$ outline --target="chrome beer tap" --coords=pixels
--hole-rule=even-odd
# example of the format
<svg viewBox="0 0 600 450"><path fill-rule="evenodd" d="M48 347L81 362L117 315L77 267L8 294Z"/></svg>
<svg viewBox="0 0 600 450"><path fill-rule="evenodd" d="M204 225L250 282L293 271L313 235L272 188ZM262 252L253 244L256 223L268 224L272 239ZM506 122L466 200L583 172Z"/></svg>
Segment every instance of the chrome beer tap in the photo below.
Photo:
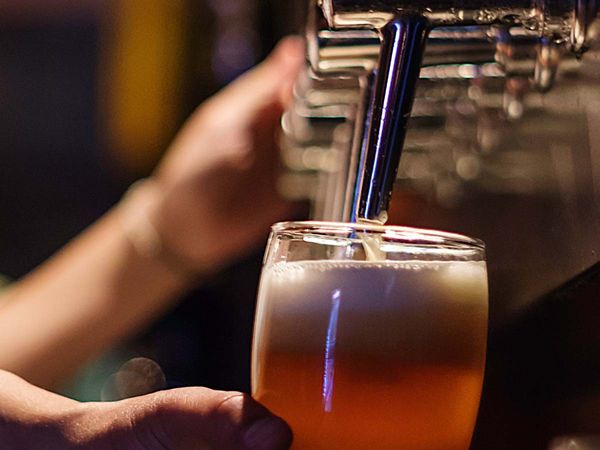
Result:
<svg viewBox="0 0 600 450"><path fill-rule="evenodd" d="M339 31L330 29L321 9L314 3L310 6L307 30L307 58L313 74L324 79L336 80L351 77L356 79L360 87L360 96L354 118L355 129L351 136L343 138L348 147L347 152L341 152L343 159L338 166L338 170L329 175L339 179L334 185L346 184L346 189L336 189L335 194L343 198L325 203L345 206L339 210L326 210L324 215L320 214L312 217L320 219L325 217L340 220L350 220L353 211L348 206L353 198L358 163L368 135L365 131L368 124L369 110L376 77L374 72L377 66L381 45L377 31L365 29L347 29ZM435 77L435 66L457 63L466 64L477 64L494 61L495 48L487 30L481 27L459 28L438 28L430 33L428 50L422 63L431 69L425 76L430 78ZM335 195L327 191L326 196ZM314 210L323 211L321 207Z"/></svg>
<svg viewBox="0 0 600 450"><path fill-rule="evenodd" d="M380 42L379 58L375 70L374 90L366 113L365 140L357 167L357 174L354 181L350 180L352 194L347 203L348 219L384 222L394 182L414 97L427 35L432 28L470 25L485 26L496 24L521 26L554 44L568 43L572 51L579 54L588 47L591 25L598 15L598 6L594 0L500 0L496 1L454 0L421 1L407 0L321 0L320 4L329 25L333 30L368 30L377 32ZM553 78L551 65L550 73L537 70L537 79L541 87L550 86Z"/></svg>

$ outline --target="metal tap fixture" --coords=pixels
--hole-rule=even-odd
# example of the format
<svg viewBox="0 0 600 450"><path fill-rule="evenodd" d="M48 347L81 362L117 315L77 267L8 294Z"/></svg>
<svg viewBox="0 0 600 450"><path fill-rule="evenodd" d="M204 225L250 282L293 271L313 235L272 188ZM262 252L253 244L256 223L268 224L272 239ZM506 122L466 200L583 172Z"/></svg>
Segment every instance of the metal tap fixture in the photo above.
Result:
<svg viewBox="0 0 600 450"><path fill-rule="evenodd" d="M377 66L380 50L380 38L375 30L347 30L339 31L331 30L321 10L315 5L310 8L307 29L307 38L308 60L311 67L309 71L314 82L309 92L312 93L320 91L314 84L323 84L324 80L337 80L341 86L348 83L343 80L355 79L357 92L353 94L358 100L354 101L354 108L348 118L355 126L354 132L346 130L351 135L343 140L348 146L347 152L342 152L344 161L338 163L336 172L330 172L328 176L338 178L338 182L325 184L346 185L346 189L337 189L336 193L340 198L325 202L331 204L342 205L341 209L333 211L318 207L314 209L325 213L312 216L321 219L349 220L353 213L351 205L354 197L358 162L368 134L365 131L368 126L369 110L376 77L374 71ZM459 28L436 28L430 34L428 47L423 64L433 70L424 76L431 78L436 66L444 64L476 64L494 62L495 47L489 36L489 31L481 27ZM306 100L300 95L289 114L293 116L298 114L293 110L305 110ZM289 153L289 147L298 148L294 143L299 141L290 128L286 127L289 139L286 153ZM331 88L325 88L322 97L327 98L334 103L339 104L341 98L331 97ZM306 85L304 74L299 81L298 86ZM344 95L343 103L348 103L348 96ZM314 153L311 147L307 152ZM325 199L329 193L325 192Z"/></svg>
<svg viewBox="0 0 600 450"><path fill-rule="evenodd" d="M348 201L348 220L385 221L387 208L389 203L411 110L428 32L435 27L465 26L470 25L485 26L495 24L524 27L549 42L540 52L538 69L535 74L541 88L548 88L553 81L552 45L568 44L573 52L582 53L589 44L592 23L598 14L596 0L502 0L494 1L454 0L421 1L407 0L321 0L319 4L330 27L334 30L345 31L368 30L376 32L380 42L378 61L373 71L375 76L373 92L365 115L365 138L358 163L358 169L353 191ZM544 73L543 67L550 67Z"/></svg>

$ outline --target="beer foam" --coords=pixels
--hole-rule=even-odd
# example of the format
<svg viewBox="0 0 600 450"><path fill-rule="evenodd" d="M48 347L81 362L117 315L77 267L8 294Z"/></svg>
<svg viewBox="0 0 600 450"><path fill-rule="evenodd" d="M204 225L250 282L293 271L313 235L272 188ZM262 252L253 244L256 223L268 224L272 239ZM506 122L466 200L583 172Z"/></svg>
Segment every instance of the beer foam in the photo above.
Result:
<svg viewBox="0 0 600 450"><path fill-rule="evenodd" d="M311 272L336 272L341 269L352 270L367 270L369 273L374 270L388 271L415 272L425 271L430 272L437 272L447 269L449 278L455 278L459 281L465 278L480 277L486 277L486 267L484 262L474 261L423 261L418 259L397 261L375 259L377 260L328 260L324 261L314 260L291 262L279 262L265 269L266 275L272 275L285 278L289 277L293 279Z"/></svg>
<svg viewBox="0 0 600 450"><path fill-rule="evenodd" d="M330 260L315 261L281 262L265 268L260 286L256 327L255 346L268 341L270 346L295 351L320 351L327 341L332 317L336 318L338 347L365 355L395 354L400 359L429 359L444 358L448 360L477 361L479 356L460 349L471 348L470 341L485 341L487 329L487 275L485 263L478 261L374 261Z"/></svg>
<svg viewBox="0 0 600 450"><path fill-rule="evenodd" d="M396 309L421 301L425 296L431 301L461 303L477 302L482 296L487 298L487 275L485 262L461 261L421 261L417 260L395 261L374 261L332 260L330 261L309 261L277 263L265 270L261 292L276 296L281 308L285 305L293 310L308 310L319 307L319 302L330 297L332 290L339 289L344 293L346 307L355 309L380 308Z"/></svg>

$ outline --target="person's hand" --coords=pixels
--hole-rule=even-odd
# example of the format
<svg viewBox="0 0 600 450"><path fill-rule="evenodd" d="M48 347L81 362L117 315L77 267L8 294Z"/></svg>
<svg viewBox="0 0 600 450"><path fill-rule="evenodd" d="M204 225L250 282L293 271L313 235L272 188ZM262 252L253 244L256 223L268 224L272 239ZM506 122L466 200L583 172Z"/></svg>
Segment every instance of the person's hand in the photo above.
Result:
<svg viewBox="0 0 600 450"><path fill-rule="evenodd" d="M180 133L165 158L150 179L130 191L120 204L39 268L3 292L0 319L0 367L17 373L42 386L55 386L74 373L81 365L117 343L135 336L167 310L195 282L223 268L261 245L273 222L288 218L291 206L277 195L276 188L279 150L276 145L282 109L290 98L292 85L303 62L303 46L300 40L288 39L281 44L271 57L200 107Z"/></svg>
<svg viewBox="0 0 600 450"><path fill-rule="evenodd" d="M166 391L113 403L100 403L80 406L80 411L70 413L68 423L75 425L74 437L78 445L84 444L85 448L96 450L113 448L120 449L177 450L181 449L192 450L278 450L288 449L291 443L291 433L286 424L248 396L237 392L223 392L200 388L185 388L170 391Z"/></svg>
<svg viewBox="0 0 600 450"><path fill-rule="evenodd" d="M202 388L187 388L165 391L113 403L78 403L32 386L12 374L0 370L0 450L22 449L71 450L79 449L96 450L122 449L127 450L281 450L289 448L292 438L291 432L286 424L248 396L237 392L220 392Z"/></svg>
<svg viewBox="0 0 600 450"><path fill-rule="evenodd" d="M289 216L292 206L278 195L276 189L279 161L278 141L281 114L290 98L293 83L303 62L303 44L299 38L286 38L264 62L234 82L220 93L203 104L189 120L176 139L151 180L152 189L146 186L147 196L155 196L148 217L156 229L164 248L192 271L214 271L247 252L268 232L270 225Z"/></svg>

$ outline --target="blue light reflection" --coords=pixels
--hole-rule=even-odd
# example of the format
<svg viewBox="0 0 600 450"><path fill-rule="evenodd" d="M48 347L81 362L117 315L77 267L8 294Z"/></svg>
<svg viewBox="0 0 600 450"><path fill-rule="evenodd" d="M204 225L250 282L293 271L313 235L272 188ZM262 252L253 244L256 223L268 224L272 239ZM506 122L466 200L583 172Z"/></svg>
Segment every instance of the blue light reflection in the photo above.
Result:
<svg viewBox="0 0 600 450"><path fill-rule="evenodd" d="M324 412L332 412L332 401L334 384L335 360L335 350L337 330L339 313L341 296L341 290L335 289L332 295L332 304L327 331L325 351L325 357L322 393Z"/></svg>

